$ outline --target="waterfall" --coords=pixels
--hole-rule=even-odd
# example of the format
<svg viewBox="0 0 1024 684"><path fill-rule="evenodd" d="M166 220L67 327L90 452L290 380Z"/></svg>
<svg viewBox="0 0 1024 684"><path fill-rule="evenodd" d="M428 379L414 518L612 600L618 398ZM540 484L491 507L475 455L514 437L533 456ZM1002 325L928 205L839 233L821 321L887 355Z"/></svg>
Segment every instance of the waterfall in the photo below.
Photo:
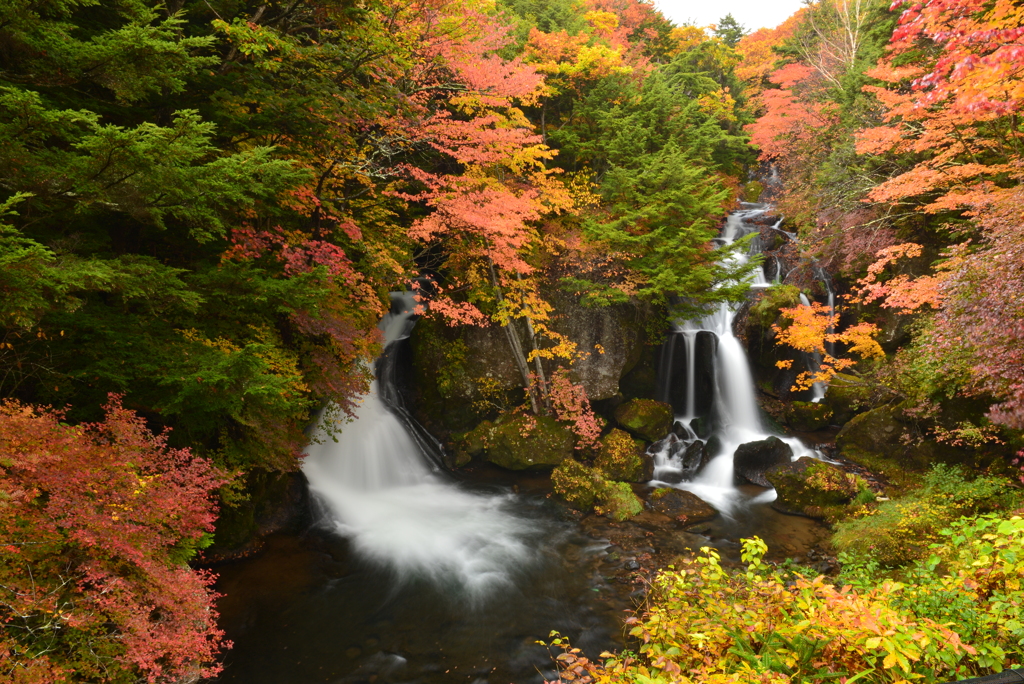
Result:
<svg viewBox="0 0 1024 684"><path fill-rule="evenodd" d="M686 401L684 412L676 416L675 436L651 447L655 462L655 484L667 484L693 492L727 516L746 498L735 486L733 454L741 444L763 440L771 436L762 423L745 350L733 331L733 324L738 307L723 303L712 313L701 318L677 322L675 332L683 336L687 348ZM697 416L695 395L696 369L691 363L690 349L697 347L688 342L702 332L713 333L717 340L712 388L711 415ZM714 449L706 466L694 477L687 482L688 468L683 462L683 454L688 446L699 439L689 427L695 419L711 420L715 425L714 439L708 439L706 445ZM745 222L768 211L764 206L746 205L750 208L735 212L727 218L718 242L726 246L756 229ZM818 457L818 453L808 448L798 438L779 436L793 448L794 459L805 456ZM768 286L762 269L756 269L750 283L752 288ZM728 258L743 265L751 255L732 254ZM776 494L769 490L757 499L771 501ZM664 366L660 372L670 374L672 369Z"/></svg>
<svg viewBox="0 0 1024 684"><path fill-rule="evenodd" d="M526 541L536 533L535 523L509 513L510 495L486 495L469 492L443 478L429 458L423 436L400 418L410 419L398 403L394 374L389 371L388 355L398 341L407 338L415 322L413 293L394 293L392 312L380 322L385 338L385 353L376 365L376 376L350 421L328 427L325 413L318 422L301 468L322 511L321 522L349 539L356 553L395 572L400 578L425 577L444 584L455 584L476 598L511 583L511 570L529 563L535 554Z"/></svg>

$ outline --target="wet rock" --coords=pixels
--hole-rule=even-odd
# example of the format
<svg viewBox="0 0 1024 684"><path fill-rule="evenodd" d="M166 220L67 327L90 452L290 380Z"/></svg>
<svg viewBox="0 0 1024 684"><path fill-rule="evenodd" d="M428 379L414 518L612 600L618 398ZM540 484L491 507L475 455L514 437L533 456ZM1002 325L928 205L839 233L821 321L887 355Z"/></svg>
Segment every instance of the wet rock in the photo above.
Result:
<svg viewBox="0 0 1024 684"><path fill-rule="evenodd" d="M772 436L767 439L743 444L738 447L734 455L734 471L737 478L742 481L764 487L772 487L771 483L765 478L765 473L774 466L789 462L793 455L792 448L777 437Z"/></svg>
<svg viewBox="0 0 1024 684"><path fill-rule="evenodd" d="M688 524L693 524L709 520L716 516L718 511L691 492L672 488L660 488L650 493L649 500L654 511L665 515L674 520Z"/></svg>
<svg viewBox="0 0 1024 684"><path fill-rule="evenodd" d="M487 460L502 467L512 470L543 469L557 466L572 455L574 448L574 438L572 433L553 418L546 416L518 416L488 428L483 436Z"/></svg>
<svg viewBox="0 0 1024 684"><path fill-rule="evenodd" d="M700 439L708 439L711 435L713 431L712 423L709 417L694 417L690 422L690 428Z"/></svg>
<svg viewBox="0 0 1024 684"><path fill-rule="evenodd" d="M635 435L652 442L663 439L669 432L674 420L672 407L664 403L648 399L633 399L621 405L615 409L614 416L616 421L619 425Z"/></svg>
<svg viewBox="0 0 1024 684"><path fill-rule="evenodd" d="M644 481L644 465L642 461L643 444L634 439L624 431L614 428L610 433L600 440L601 446L598 454L594 461L595 467L601 470L609 479L630 482L639 482Z"/></svg>
<svg viewBox="0 0 1024 684"><path fill-rule="evenodd" d="M787 425L792 429L803 432L811 432L827 428L830 424L833 417L833 409L825 403L794 401L786 407L784 416Z"/></svg>
<svg viewBox="0 0 1024 684"><path fill-rule="evenodd" d="M641 455L642 473L640 482L648 482L654 479L655 465L654 455L646 451L644 451Z"/></svg>
<svg viewBox="0 0 1024 684"><path fill-rule="evenodd" d="M857 475L846 472L835 465L807 457L774 466L765 473L765 478L775 488L778 496L772 507L785 513L794 513L835 521L843 517L846 512L843 508L854 500L862 490L868 489L868 483Z"/></svg>
<svg viewBox="0 0 1024 684"><path fill-rule="evenodd" d="M704 442L695 439L685 450L682 455L682 465L684 471L695 475L705 466L708 460L708 454Z"/></svg>
<svg viewBox="0 0 1024 684"><path fill-rule="evenodd" d="M710 459L720 455L723 449L723 444L719 434L714 434L706 441L705 450L708 457Z"/></svg>

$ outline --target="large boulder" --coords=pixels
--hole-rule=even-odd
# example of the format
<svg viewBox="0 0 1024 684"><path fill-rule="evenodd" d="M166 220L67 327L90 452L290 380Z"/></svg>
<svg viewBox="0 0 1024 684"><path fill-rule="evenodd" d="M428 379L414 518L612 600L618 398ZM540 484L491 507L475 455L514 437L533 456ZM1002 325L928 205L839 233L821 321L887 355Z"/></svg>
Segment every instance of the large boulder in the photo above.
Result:
<svg viewBox="0 0 1024 684"><path fill-rule="evenodd" d="M790 446L777 437L773 436L763 440L751 442L740 445L734 453L734 472L737 480L765 487L774 486L765 478L765 473L772 467L789 462L792 458L793 452Z"/></svg>
<svg viewBox="0 0 1024 684"><path fill-rule="evenodd" d="M614 412L614 417L617 423L623 428L647 441L654 442L664 438L669 432L672 426L674 418L672 407L668 404L648 399L633 399L617 407Z"/></svg>
<svg viewBox="0 0 1024 684"><path fill-rule="evenodd" d="M574 437L571 431L551 417L520 415L486 429L482 439L486 445L486 460L509 470L543 469L555 467L572 456L574 448Z"/></svg>
<svg viewBox="0 0 1024 684"><path fill-rule="evenodd" d="M619 380L633 369L641 359L646 336L638 319L642 312L629 305L618 305L599 307L588 307L581 305L579 297L562 290L554 290L543 293L558 314L551 319L550 327L576 344L577 349L585 353L571 364L570 374L573 380L582 384L592 401L608 399L620 392Z"/></svg>
<svg viewBox="0 0 1024 684"><path fill-rule="evenodd" d="M683 452L681 457L683 471L695 475L701 471L706 464L709 458L705 443L699 440L695 440L687 446Z"/></svg>
<svg viewBox="0 0 1024 684"><path fill-rule="evenodd" d="M680 522L697 523L709 520L716 516L717 512L714 508L694 494L690 492L673 488L660 488L652 491L649 497L650 504L655 511Z"/></svg>
<svg viewBox="0 0 1024 684"><path fill-rule="evenodd" d="M804 432L811 432L827 428L831 423L833 416L833 410L828 404L811 402L793 401L786 407L784 416L787 425L794 430Z"/></svg>
<svg viewBox="0 0 1024 684"><path fill-rule="evenodd" d="M776 490L778 497L772 506L783 512L801 514L834 521L842 517L843 508L854 500L863 491L868 489L867 483L857 475L846 472L835 465L814 459L807 457L774 466L765 473L765 478Z"/></svg>
<svg viewBox="0 0 1024 684"><path fill-rule="evenodd" d="M601 470L609 479L630 482L642 482L645 472L642 456L644 450L643 443L637 441L624 431L618 429L614 429L600 440L601 445L599 452L594 461L595 467Z"/></svg>
<svg viewBox="0 0 1024 684"><path fill-rule="evenodd" d="M482 399L513 405L522 399L522 377L515 363L505 330L496 325L484 327L468 326L451 327L430 319L421 319L411 333L407 361L403 361L403 368L410 368L413 379L411 407L418 419L434 434L445 440L453 433L461 433L471 429L480 416L476 408ZM541 293L556 309L548 327L567 337L583 354L570 366L570 377L583 385L590 400L596 402L614 398L620 391L619 381L626 377L632 378L631 391L647 394L653 391L654 369L650 359L644 360L644 354L650 352L645 342L644 319L651 311L631 305L590 308L581 305L578 297L556 290ZM529 349L525 328L520 322L518 329L524 349Z"/></svg>
<svg viewBox="0 0 1024 684"><path fill-rule="evenodd" d="M901 407L884 406L853 417L837 434L836 443L839 455L884 476L899 476L908 471L923 471L933 462L961 463L972 460L976 451L969 448L960 448L927 439L923 440L915 439L917 431L909 419L904 419Z"/></svg>

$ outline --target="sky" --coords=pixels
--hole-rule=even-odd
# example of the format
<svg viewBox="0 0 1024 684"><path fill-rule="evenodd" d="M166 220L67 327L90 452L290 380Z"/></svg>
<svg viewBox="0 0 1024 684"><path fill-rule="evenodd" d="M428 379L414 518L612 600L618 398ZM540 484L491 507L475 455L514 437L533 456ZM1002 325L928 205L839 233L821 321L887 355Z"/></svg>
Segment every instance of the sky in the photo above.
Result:
<svg viewBox="0 0 1024 684"><path fill-rule="evenodd" d="M691 23L702 26L714 23L729 13L743 26L750 31L765 27L773 28L780 24L804 4L802 0L655 0L655 4L666 17L678 24Z"/></svg>

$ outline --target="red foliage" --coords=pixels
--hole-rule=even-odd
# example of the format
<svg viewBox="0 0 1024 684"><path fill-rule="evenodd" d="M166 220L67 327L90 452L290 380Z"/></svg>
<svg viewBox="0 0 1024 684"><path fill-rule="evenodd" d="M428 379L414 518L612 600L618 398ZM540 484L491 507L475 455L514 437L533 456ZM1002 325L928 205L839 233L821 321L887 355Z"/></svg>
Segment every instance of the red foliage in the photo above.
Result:
<svg viewBox="0 0 1024 684"><path fill-rule="evenodd" d="M0 535L4 541L0 549L0 681L165 682L217 674L216 655L225 646L213 606L212 575L188 568L186 559L212 529L216 513L210 494L225 481L205 460L193 456L187 449L168 449L165 436L149 433L140 417L120 406L118 397L112 397L104 422L71 426L61 423L62 413L8 402L0 406Z"/></svg>
<svg viewBox="0 0 1024 684"><path fill-rule="evenodd" d="M598 448L603 425L592 409L586 391L582 384L572 383L567 369L559 368L551 375L549 394L552 407L558 420L568 423L578 438L576 449Z"/></svg>
<svg viewBox="0 0 1024 684"><path fill-rule="evenodd" d="M751 143L761 148L761 158L766 160L784 157L792 154L802 146L814 143L818 130L835 124L834 105L827 102L817 101L814 96L820 85L815 71L803 63L790 63L772 73L769 81L781 87L764 91L762 97L766 114L747 127L751 134Z"/></svg>

